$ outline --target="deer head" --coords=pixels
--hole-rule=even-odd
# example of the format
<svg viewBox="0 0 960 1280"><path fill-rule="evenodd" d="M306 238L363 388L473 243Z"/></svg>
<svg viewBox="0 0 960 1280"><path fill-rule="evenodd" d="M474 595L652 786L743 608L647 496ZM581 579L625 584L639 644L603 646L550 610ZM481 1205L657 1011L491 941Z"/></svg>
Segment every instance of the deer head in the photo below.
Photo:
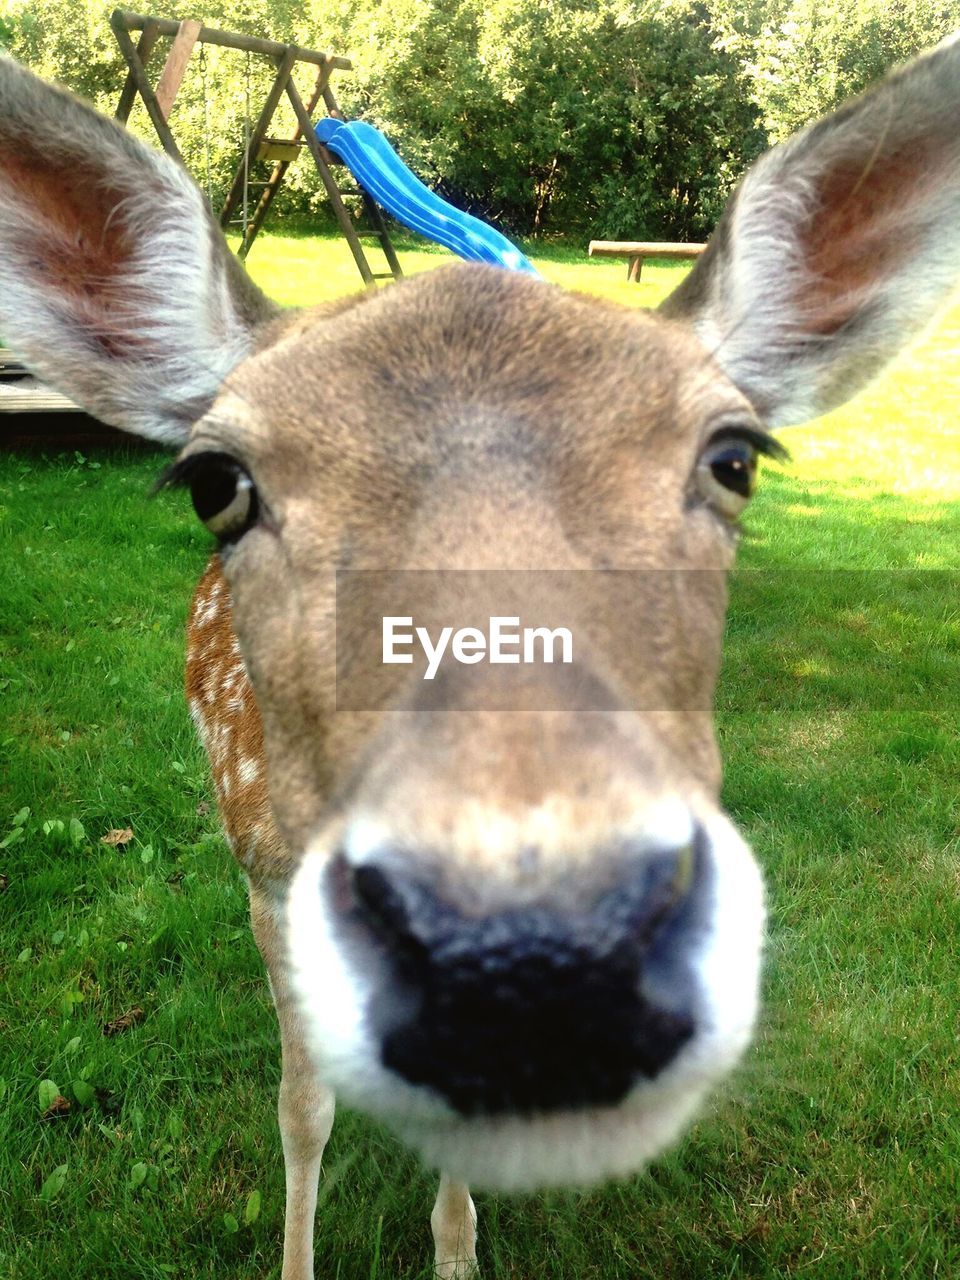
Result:
<svg viewBox="0 0 960 1280"><path fill-rule="evenodd" d="M234 840L255 891L261 946L320 1075L352 1102L387 1119L429 1159L463 1177L506 1188L597 1180L635 1168L670 1142L745 1047L754 1024L763 916L760 876L749 850L719 806L720 768L711 711L737 526L774 427L805 420L845 400L927 321L960 268L960 48L950 41L761 159L739 186L705 255L658 314L617 308L492 268L454 266L320 310L281 314L242 276L187 175L63 93L0 59L0 327L40 375L106 421L180 447L171 478L186 485L220 549L193 616L220 626L219 638L191 632L195 664L240 643L233 688L220 657L207 717L235 698L254 795L239 786L236 748L210 752L219 779L233 777ZM493 664L475 664L467 684L445 667L429 682L414 663L388 673L364 657L387 606L374 590L384 573L418 585L414 608L426 633L522 612L571 629L580 659L573 672L534 662L509 686ZM342 700L345 660L355 697Z"/></svg>

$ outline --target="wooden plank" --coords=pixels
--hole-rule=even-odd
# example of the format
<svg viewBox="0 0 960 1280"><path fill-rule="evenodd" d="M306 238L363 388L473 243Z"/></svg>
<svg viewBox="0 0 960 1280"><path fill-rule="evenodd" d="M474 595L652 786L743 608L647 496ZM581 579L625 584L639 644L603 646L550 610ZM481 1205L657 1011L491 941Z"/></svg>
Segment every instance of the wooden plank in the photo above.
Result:
<svg viewBox="0 0 960 1280"><path fill-rule="evenodd" d="M0 382L0 414L48 413L53 412L82 412L79 408L67 397L30 378L23 378L7 382Z"/></svg>
<svg viewBox="0 0 960 1280"><path fill-rule="evenodd" d="M26 377L27 371L14 352L7 347L0 345L0 380Z"/></svg>
<svg viewBox="0 0 960 1280"><path fill-rule="evenodd" d="M702 243L646 242L622 242L590 241L587 256L628 258L627 280L631 282L640 282L643 263L646 258L666 258L672 260L689 260L697 258L705 250L706 245Z"/></svg>
<svg viewBox="0 0 960 1280"><path fill-rule="evenodd" d="M155 90L158 105L165 119L169 119L170 112L181 84L189 59L196 44L202 27L201 22L191 19L185 19L180 24L177 34L174 38Z"/></svg>
<svg viewBox="0 0 960 1280"><path fill-rule="evenodd" d="M272 138L264 138L259 147L256 156L257 162L282 162L290 163L297 159L302 143Z"/></svg>
<svg viewBox="0 0 960 1280"><path fill-rule="evenodd" d="M157 450L162 447L153 442L106 425L82 412L49 411L36 413L0 415L0 449L7 450L35 449L52 450L110 446L149 450Z"/></svg>

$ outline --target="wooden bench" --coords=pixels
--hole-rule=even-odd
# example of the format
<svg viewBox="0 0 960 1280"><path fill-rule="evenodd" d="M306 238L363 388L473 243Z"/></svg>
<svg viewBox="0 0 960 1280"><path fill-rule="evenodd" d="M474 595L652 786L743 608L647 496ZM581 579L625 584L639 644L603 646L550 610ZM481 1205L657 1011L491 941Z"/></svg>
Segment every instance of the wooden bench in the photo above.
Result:
<svg viewBox="0 0 960 1280"><path fill-rule="evenodd" d="M702 243L634 242L594 241L589 242L588 256L607 257L628 257L628 281L639 281L643 262L647 258L660 258L689 260L698 257L707 246Z"/></svg>

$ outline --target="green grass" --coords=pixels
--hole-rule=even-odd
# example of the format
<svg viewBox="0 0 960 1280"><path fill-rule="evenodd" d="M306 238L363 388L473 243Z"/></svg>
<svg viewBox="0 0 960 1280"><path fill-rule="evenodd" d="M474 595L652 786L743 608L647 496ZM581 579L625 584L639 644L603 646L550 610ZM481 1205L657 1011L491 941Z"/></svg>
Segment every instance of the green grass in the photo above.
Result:
<svg viewBox="0 0 960 1280"><path fill-rule="evenodd" d="M484 1275L586 1280L805 1275L947 1277L960 1271L960 1025L960 607L960 393L950 363L960 341L960 308L844 412L785 434L794 461L767 473L749 519L734 589L718 714L726 761L725 801L753 842L767 873L771 912L762 1032L744 1067L686 1140L641 1178L584 1196L478 1197ZM208 547L179 494L145 497L163 455L108 453L0 456L0 924L0 1280L279 1277L283 1169L273 1111L280 1066L273 1014L245 917L245 894L210 812L205 765L186 716L179 683L186 601ZM356 1116L340 1115L328 1150L318 1215L318 1277L430 1277L428 1216L435 1183L390 1136ZM356 286L354 268L342 243L273 235L255 246L252 271L282 301L315 301ZM623 264L590 263L560 251L541 263L550 279L637 305L654 304L682 269L647 267L640 287L626 284ZM39 1098L46 1079L72 1102L69 1115L43 1119ZM140 1024L109 1038L102 1026L136 1006L145 1012ZM137 835L123 852L98 842L107 829L131 826ZM403 254L406 265L426 270L445 256L427 250ZM263 1196L257 1220L243 1221L251 1192Z"/></svg>

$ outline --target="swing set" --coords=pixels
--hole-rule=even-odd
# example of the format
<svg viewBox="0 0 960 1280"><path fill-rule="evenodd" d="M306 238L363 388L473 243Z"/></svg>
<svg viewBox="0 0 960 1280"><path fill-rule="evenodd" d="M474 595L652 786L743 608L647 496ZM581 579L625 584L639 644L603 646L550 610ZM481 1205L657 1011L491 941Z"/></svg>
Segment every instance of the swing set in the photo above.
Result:
<svg viewBox="0 0 960 1280"><path fill-rule="evenodd" d="M217 46L245 53L245 96L244 133L239 160L225 200L217 215L223 228L241 228L240 258L246 258L290 166L304 146L309 151L328 196L339 227L350 248L364 284L373 288L378 280L398 278L403 274L379 207L362 187L341 187L330 167L342 167L342 161L320 141L315 130L314 112L339 120L343 119L330 83L334 70L351 71L352 63L343 57L233 32L216 30L191 19L176 21L115 9L109 21L128 70L115 115L125 125L139 95L164 151L183 166L184 161L169 124L170 114L193 51L198 49L198 66L202 80L208 199L209 189L209 103L205 46ZM359 196L389 269L375 273L370 264L353 219L343 197ZM255 122L251 111L251 61L253 57L265 60L276 72ZM290 103L297 122L294 132L283 139L270 136L272 121L284 97ZM154 87L147 74L147 66L160 37L171 38L168 55ZM299 63L316 67L315 83L305 102L292 76Z"/></svg>
<svg viewBox="0 0 960 1280"><path fill-rule="evenodd" d="M218 215L222 228L241 228L240 258L246 258L289 168L305 146L312 157L364 283L372 289L379 280L398 278L403 274L381 213L381 206L406 225L469 260L494 263L507 269L537 275L534 265L496 229L442 200L410 171L380 132L364 122L344 122L330 84L332 71L353 69L348 59L288 44L210 28L195 20L174 21L116 9L109 21L128 69L115 115L125 125L139 95L165 152L186 168L168 120L195 48L202 90L207 199L211 200L210 167L210 121L206 45L216 46L245 53L243 139L236 171ZM20 416L32 413L48 432L64 416L80 412L67 399L33 382L18 362L0 349L0 414ZM359 197L389 270L374 272L344 198ZM269 91L254 123L252 115L252 58L263 58L274 72ZM293 110L297 127L285 138L270 136L271 125L284 96ZM146 67L161 36L172 41L155 86L149 80ZM313 88L304 102L292 75L301 62L316 68ZM358 181L355 187L341 188L330 167L344 169ZM102 438L102 429L93 424L93 439ZM254 177L258 170L269 171L269 177Z"/></svg>

